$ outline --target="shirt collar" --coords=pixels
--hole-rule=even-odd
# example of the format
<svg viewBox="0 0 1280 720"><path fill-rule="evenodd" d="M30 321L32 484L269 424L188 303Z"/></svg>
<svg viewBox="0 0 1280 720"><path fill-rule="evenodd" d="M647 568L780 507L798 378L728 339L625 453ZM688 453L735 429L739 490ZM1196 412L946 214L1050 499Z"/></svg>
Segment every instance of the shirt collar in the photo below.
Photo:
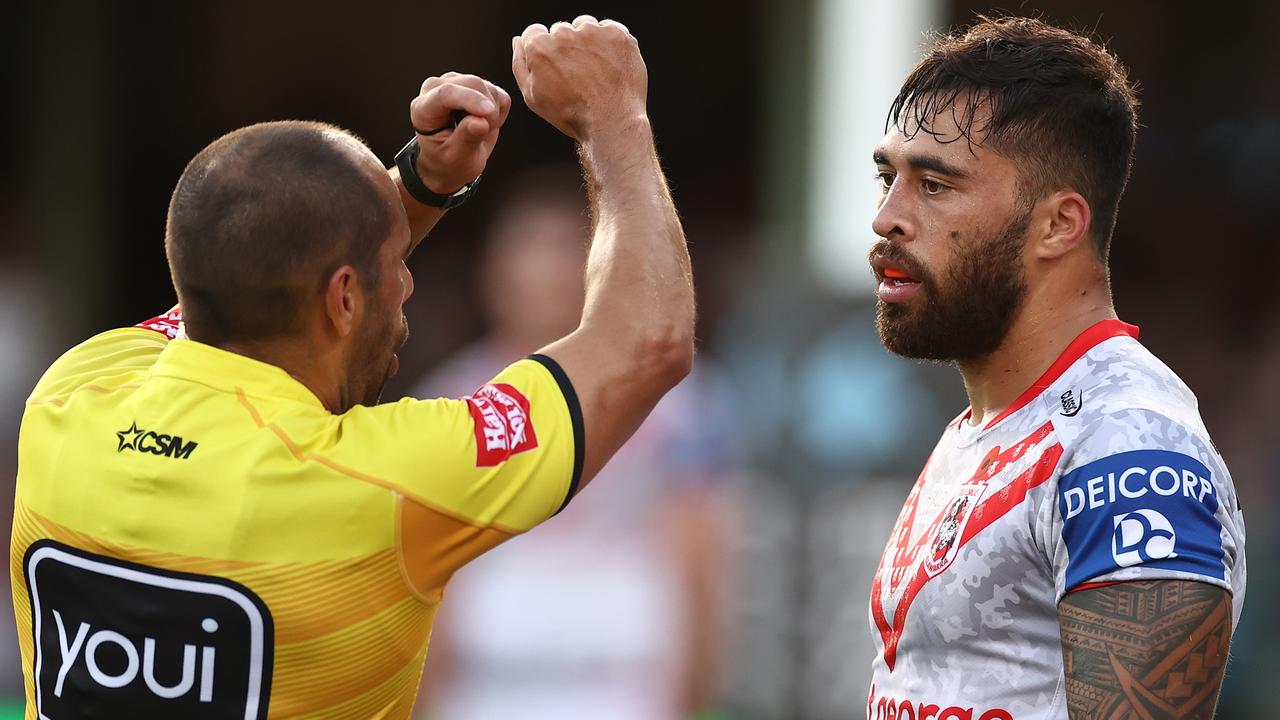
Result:
<svg viewBox="0 0 1280 720"><path fill-rule="evenodd" d="M968 408L951 424L967 443L984 434L1006 418L1028 405L1058 379L1077 361L1096 346L1109 339L1126 336L1137 340L1140 328L1117 319L1106 319L1098 322L1086 329L1073 339L1060 355L1030 387L994 418L979 428L966 424L973 408Z"/></svg>
<svg viewBox="0 0 1280 720"><path fill-rule="evenodd" d="M150 371L153 376L169 377L199 383L220 391L232 393L242 392L254 397L271 397L295 401L325 409L323 404L312 391L280 367L193 340L181 338L169 341Z"/></svg>

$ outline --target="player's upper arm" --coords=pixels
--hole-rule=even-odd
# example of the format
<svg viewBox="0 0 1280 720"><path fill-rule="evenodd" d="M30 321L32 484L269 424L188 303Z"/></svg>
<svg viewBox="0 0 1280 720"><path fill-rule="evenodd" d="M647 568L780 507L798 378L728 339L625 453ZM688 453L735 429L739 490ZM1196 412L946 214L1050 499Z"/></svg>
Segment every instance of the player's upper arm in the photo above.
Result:
<svg viewBox="0 0 1280 720"><path fill-rule="evenodd" d="M1198 422L1180 422L1158 412L1138 408L1115 411L1097 418L1071 443L1056 490L1051 558L1060 596L1104 582L1165 579L1190 580L1216 585L1232 593L1243 592L1244 526L1230 476Z"/></svg>
<svg viewBox="0 0 1280 720"><path fill-rule="evenodd" d="M1179 416L1141 407L1121 407L1092 418L1086 426L1067 429L1068 449L1053 498L1051 560L1059 591L1059 613L1068 707L1073 720L1120 717L1212 718L1232 630L1244 593L1244 526L1230 475L1199 420L1188 410L1174 410Z"/></svg>
<svg viewBox="0 0 1280 720"><path fill-rule="evenodd" d="M1190 580L1156 580L1118 583L1081 590L1065 597L1059 606L1067 705L1071 719L1149 718L1212 719L1226 663L1232 628L1232 597L1224 588Z"/></svg>

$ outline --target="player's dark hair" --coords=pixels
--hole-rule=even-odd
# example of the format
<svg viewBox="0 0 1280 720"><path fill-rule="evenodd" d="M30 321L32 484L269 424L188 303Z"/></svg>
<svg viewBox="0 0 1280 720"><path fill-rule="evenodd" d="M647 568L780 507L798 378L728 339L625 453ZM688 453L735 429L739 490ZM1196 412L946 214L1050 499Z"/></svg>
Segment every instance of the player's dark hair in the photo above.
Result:
<svg viewBox="0 0 1280 720"><path fill-rule="evenodd" d="M166 229L166 252L189 336L204 342L252 341L292 334L302 329L304 303L322 293L331 274L343 265L352 265L364 287L375 288L379 282L377 256L393 225L388 203L344 139L353 137L334 126L314 122L282 121L249 126L223 136L196 155L186 167L171 198Z"/></svg>
<svg viewBox="0 0 1280 720"><path fill-rule="evenodd" d="M953 112L962 137L971 144L987 147L1014 161L1019 169L1020 190L1030 202L1060 188L1074 189L1085 198L1093 212L1090 233L1096 252L1106 262L1119 201L1130 175L1137 124L1138 99L1125 69L1105 47L1072 32L1033 19L1012 17L994 18L983 16L969 29L938 38L903 84L889 111L888 123L911 135L921 131L937 136L932 122L942 112Z"/></svg>

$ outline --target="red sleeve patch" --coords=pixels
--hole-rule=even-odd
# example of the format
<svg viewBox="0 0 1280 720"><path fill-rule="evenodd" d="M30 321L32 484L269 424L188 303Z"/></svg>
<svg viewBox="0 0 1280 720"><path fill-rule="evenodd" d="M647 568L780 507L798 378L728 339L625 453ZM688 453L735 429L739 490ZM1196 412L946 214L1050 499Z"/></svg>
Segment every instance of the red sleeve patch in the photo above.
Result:
<svg viewBox="0 0 1280 720"><path fill-rule="evenodd" d="M133 327L151 330L164 335L170 340L177 338L182 331L182 317L180 309L175 309L162 315L137 324Z"/></svg>
<svg viewBox="0 0 1280 720"><path fill-rule="evenodd" d="M505 461L512 455L534 449L539 445L531 418L529 400L514 387L504 383L483 385L474 395L466 398L474 424L477 450L477 467L494 467Z"/></svg>

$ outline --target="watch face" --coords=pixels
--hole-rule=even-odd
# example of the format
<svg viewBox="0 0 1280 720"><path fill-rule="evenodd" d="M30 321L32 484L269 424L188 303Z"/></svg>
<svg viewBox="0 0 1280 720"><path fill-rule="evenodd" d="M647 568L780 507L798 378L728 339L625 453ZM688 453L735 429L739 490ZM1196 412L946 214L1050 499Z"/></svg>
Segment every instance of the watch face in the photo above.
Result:
<svg viewBox="0 0 1280 720"><path fill-rule="evenodd" d="M481 178L478 175L476 178L462 187L450 196L448 200L442 208L446 210L459 205L470 197L479 183Z"/></svg>

